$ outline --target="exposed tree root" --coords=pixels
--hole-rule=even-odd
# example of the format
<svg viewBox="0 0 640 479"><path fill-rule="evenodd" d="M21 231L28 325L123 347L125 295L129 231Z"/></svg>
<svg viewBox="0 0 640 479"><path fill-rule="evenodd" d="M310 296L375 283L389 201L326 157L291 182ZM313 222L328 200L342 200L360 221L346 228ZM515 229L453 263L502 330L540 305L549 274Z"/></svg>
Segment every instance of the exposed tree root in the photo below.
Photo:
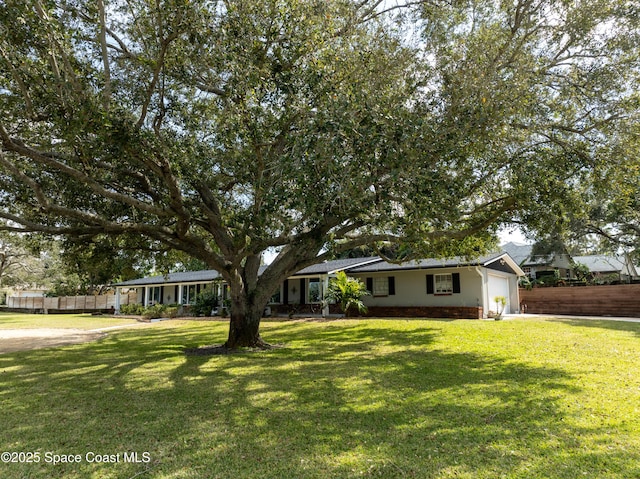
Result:
<svg viewBox="0 0 640 479"><path fill-rule="evenodd" d="M249 347L229 347L225 344L204 346L195 348L185 348L184 351L185 355L190 356L202 356L223 355L245 353L259 352L282 348L284 345L273 345L263 342Z"/></svg>

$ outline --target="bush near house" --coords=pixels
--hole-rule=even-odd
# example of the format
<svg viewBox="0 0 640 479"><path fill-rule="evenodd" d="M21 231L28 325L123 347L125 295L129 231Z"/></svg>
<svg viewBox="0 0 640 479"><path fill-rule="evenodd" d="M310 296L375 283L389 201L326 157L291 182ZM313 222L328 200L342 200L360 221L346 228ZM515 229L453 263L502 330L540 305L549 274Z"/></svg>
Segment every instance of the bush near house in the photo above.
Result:
<svg viewBox="0 0 640 479"><path fill-rule="evenodd" d="M219 299L217 295L214 290L210 289L206 289L197 295L194 303L191 307L191 312L193 316L211 316L213 310L217 309L219 305Z"/></svg>
<svg viewBox="0 0 640 479"><path fill-rule="evenodd" d="M141 304L124 304L120 306L120 310L121 314L128 315L142 315L142 312L143 314L145 307Z"/></svg>
<svg viewBox="0 0 640 479"><path fill-rule="evenodd" d="M148 320L163 317L167 317L174 318L178 316L179 309L177 305L171 305L157 304L149 306L145 308L143 304L128 304L120 306L120 313L126 315L136 315Z"/></svg>
<svg viewBox="0 0 640 479"><path fill-rule="evenodd" d="M367 313L367 308L362 301L362 297L370 294L363 282L358 279L347 276L345 272L341 271L329 282L329 289L327 293L327 300L334 301L339 304L342 311L348 318L352 312Z"/></svg>

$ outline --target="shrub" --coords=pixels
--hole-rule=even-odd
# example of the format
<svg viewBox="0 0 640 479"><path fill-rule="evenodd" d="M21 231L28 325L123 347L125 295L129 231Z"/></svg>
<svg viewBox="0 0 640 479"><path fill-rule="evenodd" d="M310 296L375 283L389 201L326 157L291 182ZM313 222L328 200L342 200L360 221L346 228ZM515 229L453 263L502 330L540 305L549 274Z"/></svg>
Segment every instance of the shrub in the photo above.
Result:
<svg viewBox="0 0 640 479"><path fill-rule="evenodd" d="M167 306L160 304L156 304L145 308L141 316L145 319L152 319L159 318L165 316L166 310L167 310Z"/></svg>
<svg viewBox="0 0 640 479"><path fill-rule="evenodd" d="M152 319L164 317L174 318L178 316L179 310L178 305L170 305L156 304L146 308L141 304L125 304L120 306L120 313L126 315L139 315L146 319Z"/></svg>
<svg viewBox="0 0 640 479"><path fill-rule="evenodd" d="M534 287L533 286L532 282L529 277L525 276L519 279L519 286L526 289L526 290L530 290Z"/></svg>
<svg viewBox="0 0 640 479"><path fill-rule="evenodd" d="M191 311L194 316L211 316L212 310L216 309L219 305L219 300L213 289L206 289L197 295L194 303L191 307Z"/></svg>
<svg viewBox="0 0 640 479"><path fill-rule="evenodd" d="M141 304L124 304L120 306L120 312L121 314L130 315L140 315L142 314L144 310L144 306Z"/></svg>
<svg viewBox="0 0 640 479"><path fill-rule="evenodd" d="M497 312L494 319L498 320L502 319L502 314L504 310L507 303L507 301L506 297L502 296L497 296L493 298L496 304Z"/></svg>
<svg viewBox="0 0 640 479"><path fill-rule="evenodd" d="M342 271L337 273L336 277L331 279L326 297L330 301L334 301L338 303L345 316L349 316L351 311L355 309L360 313L366 313L367 309L362 301L362 297L369 294L364 283L358 279L349 277Z"/></svg>

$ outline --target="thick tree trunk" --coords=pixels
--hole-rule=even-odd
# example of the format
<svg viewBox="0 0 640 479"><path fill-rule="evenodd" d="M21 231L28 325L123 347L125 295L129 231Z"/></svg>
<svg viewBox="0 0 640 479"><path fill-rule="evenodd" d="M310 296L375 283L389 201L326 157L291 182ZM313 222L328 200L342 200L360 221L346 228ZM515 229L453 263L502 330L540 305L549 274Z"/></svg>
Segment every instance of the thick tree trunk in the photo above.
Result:
<svg viewBox="0 0 640 479"><path fill-rule="evenodd" d="M230 312L231 316L228 339L224 346L228 349L235 349L244 347L268 349L270 345L263 340L259 333L259 328L264 309L268 303L271 296L277 288L290 274L307 265L306 261L316 257L323 244L322 238L313 236L305 241L301 242L294 247L289 245L287 254L283 254L259 276L261 255L253 255L246 257L243 267L228 272L227 280L229 285L231 303Z"/></svg>
<svg viewBox="0 0 640 479"><path fill-rule="evenodd" d="M243 347L258 348L268 348L270 345L263 341L259 333L259 328L264 309L264 305L256 305L245 299L240 298L236 300L232 300L228 339L224 346L229 349L235 349Z"/></svg>

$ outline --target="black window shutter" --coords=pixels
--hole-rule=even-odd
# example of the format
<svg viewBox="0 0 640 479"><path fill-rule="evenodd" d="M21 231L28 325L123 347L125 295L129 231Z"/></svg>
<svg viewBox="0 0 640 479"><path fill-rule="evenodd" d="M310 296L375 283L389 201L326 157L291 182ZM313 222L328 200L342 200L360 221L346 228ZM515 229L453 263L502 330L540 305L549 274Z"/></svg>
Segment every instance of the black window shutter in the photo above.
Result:
<svg viewBox="0 0 640 479"><path fill-rule="evenodd" d="M164 303L164 286L161 286L160 288L160 292L159 303L162 304Z"/></svg>
<svg viewBox="0 0 640 479"><path fill-rule="evenodd" d="M458 273L453 273L452 275L452 279L453 293L459 293L461 292L460 279L460 274Z"/></svg>
<svg viewBox="0 0 640 479"><path fill-rule="evenodd" d="M373 278L369 277L367 278L366 279L366 289L371 293L373 293Z"/></svg>
<svg viewBox="0 0 640 479"><path fill-rule="evenodd" d="M304 277L303 279L302 277L300 280L300 299L299 304L306 304L306 295L305 286L306 286Z"/></svg>
<svg viewBox="0 0 640 479"><path fill-rule="evenodd" d="M434 294L434 275L430 274L426 275L427 293L428 294Z"/></svg>
<svg viewBox="0 0 640 479"><path fill-rule="evenodd" d="M391 276L389 277L388 278L388 294L390 295L394 295L396 294L395 287L395 277Z"/></svg>
<svg viewBox="0 0 640 479"><path fill-rule="evenodd" d="M177 304L178 302L179 293L179 289L178 285L175 285L174 290L174 299L173 303Z"/></svg>

